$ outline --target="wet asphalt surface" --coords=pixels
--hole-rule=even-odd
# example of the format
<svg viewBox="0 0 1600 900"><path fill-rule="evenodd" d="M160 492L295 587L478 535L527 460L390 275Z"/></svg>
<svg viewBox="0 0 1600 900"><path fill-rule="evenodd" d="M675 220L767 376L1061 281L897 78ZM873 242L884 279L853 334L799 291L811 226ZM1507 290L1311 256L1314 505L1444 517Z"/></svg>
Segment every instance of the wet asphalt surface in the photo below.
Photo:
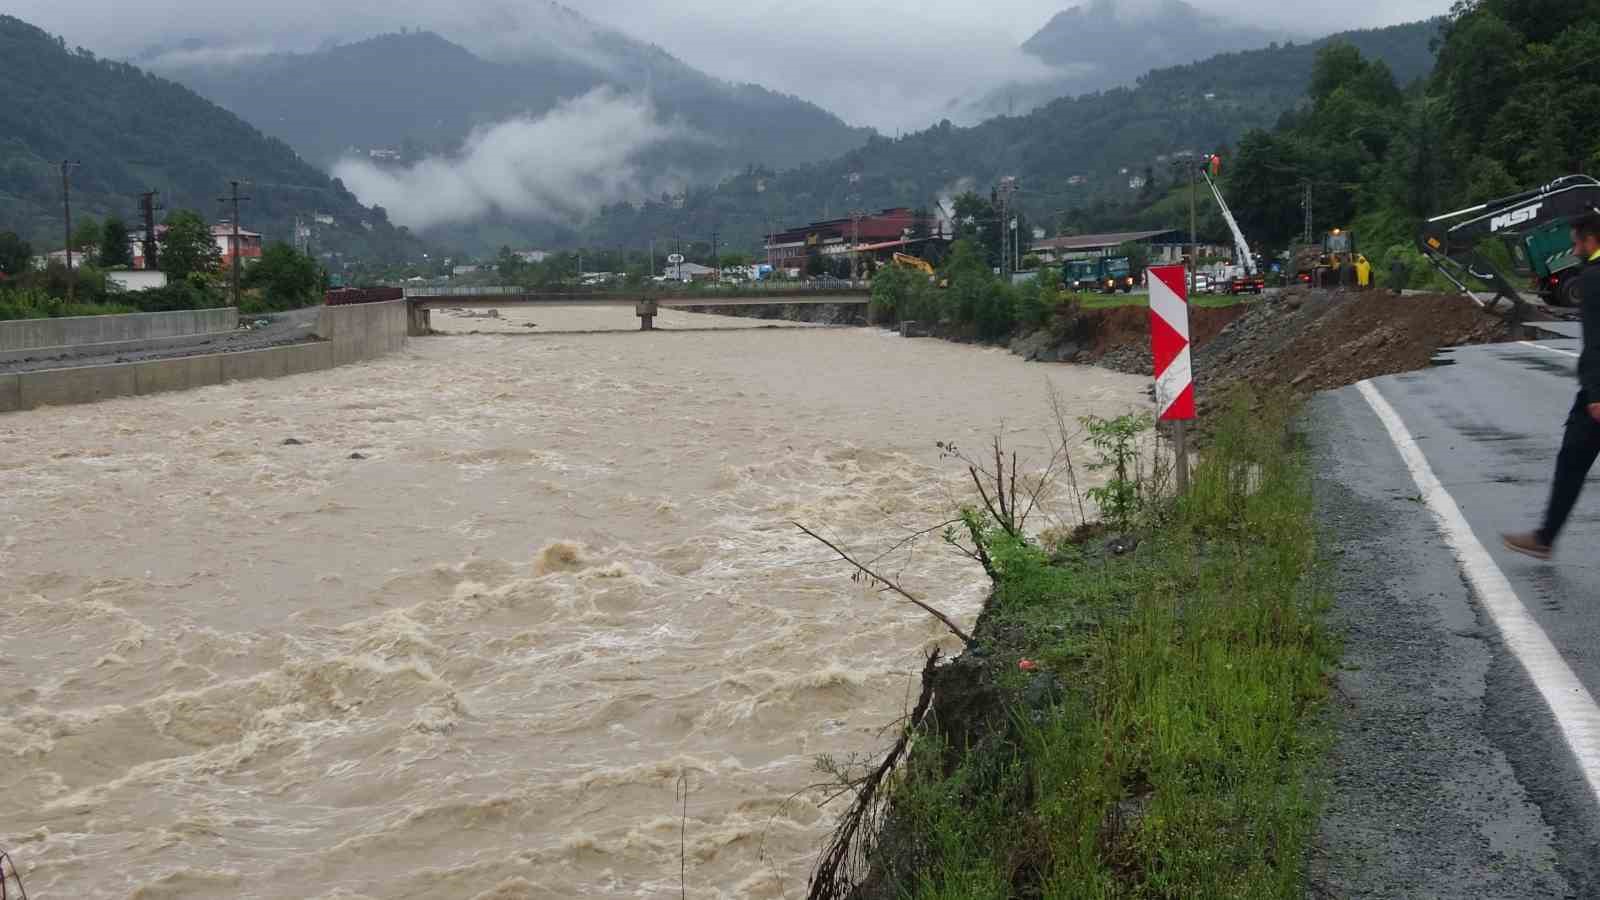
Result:
<svg viewBox="0 0 1600 900"><path fill-rule="evenodd" d="M1310 860L1310 897L1437 898L1600 898L1600 813L1544 702L1480 608L1383 425L1355 387L1319 395L1308 407L1307 429L1318 472L1316 491L1336 598L1333 620L1345 643L1344 664L1335 681L1335 734L1321 834ZM1591 693L1600 693L1600 486L1591 481L1553 563L1543 564L1502 550L1498 532L1533 527L1543 507L1565 418L1576 390L1575 365L1576 340L1461 348L1443 354L1435 368L1374 380L1520 598Z"/></svg>

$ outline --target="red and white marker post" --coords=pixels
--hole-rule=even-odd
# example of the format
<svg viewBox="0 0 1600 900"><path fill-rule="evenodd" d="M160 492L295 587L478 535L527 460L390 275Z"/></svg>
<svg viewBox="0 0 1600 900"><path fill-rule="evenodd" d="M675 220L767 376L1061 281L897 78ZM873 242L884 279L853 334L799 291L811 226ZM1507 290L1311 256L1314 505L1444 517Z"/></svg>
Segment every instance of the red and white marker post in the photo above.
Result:
<svg viewBox="0 0 1600 900"><path fill-rule="evenodd" d="M1186 423L1196 417L1190 348L1186 268L1182 265L1149 267L1150 323L1158 420L1172 422L1177 489L1180 494L1187 492L1189 476L1186 437Z"/></svg>

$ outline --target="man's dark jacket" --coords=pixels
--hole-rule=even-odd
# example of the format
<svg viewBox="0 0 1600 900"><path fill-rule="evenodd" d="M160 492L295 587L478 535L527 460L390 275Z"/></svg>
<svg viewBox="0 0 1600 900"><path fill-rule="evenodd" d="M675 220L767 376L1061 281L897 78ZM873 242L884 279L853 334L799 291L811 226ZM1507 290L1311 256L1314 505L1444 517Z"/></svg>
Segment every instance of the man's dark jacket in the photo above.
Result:
<svg viewBox="0 0 1600 900"><path fill-rule="evenodd" d="M1587 403L1600 402L1600 260L1592 259L1583 266L1579 284L1583 321L1583 351L1578 364L1578 377Z"/></svg>

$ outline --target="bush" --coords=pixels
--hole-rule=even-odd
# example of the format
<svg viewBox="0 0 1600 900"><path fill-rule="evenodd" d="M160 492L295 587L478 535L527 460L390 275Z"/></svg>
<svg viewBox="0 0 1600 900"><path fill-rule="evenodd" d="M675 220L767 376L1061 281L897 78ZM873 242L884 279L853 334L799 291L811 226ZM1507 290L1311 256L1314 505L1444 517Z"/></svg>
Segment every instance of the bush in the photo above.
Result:
<svg viewBox="0 0 1600 900"><path fill-rule="evenodd" d="M37 287L0 289L0 320L6 320L118 314L136 312L135 308L117 303L81 302L69 303Z"/></svg>
<svg viewBox="0 0 1600 900"><path fill-rule="evenodd" d="M121 301L135 306L141 311L149 312L211 308L223 306L227 303L225 296L204 277L172 281L164 287L135 292L128 292L117 295Z"/></svg>

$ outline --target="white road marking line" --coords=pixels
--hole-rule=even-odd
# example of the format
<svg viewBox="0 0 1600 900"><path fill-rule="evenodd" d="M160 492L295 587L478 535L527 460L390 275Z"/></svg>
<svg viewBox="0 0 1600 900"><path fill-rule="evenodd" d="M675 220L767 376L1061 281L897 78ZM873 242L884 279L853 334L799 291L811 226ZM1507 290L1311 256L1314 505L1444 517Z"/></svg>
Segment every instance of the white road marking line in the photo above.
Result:
<svg viewBox="0 0 1600 900"><path fill-rule="evenodd" d="M1554 353L1576 358L1580 357L1581 354L1553 347L1543 344L1531 341L1524 340L1517 343Z"/></svg>
<svg viewBox="0 0 1600 900"><path fill-rule="evenodd" d="M1544 699L1596 799L1600 801L1600 707L1513 590L1507 578L1475 535L1457 504L1437 478L1422 451L1395 411L1370 380L1356 386L1384 425L1411 474L1423 500L1439 521L1440 528L1477 596L1499 629L1508 650L1514 655Z"/></svg>

